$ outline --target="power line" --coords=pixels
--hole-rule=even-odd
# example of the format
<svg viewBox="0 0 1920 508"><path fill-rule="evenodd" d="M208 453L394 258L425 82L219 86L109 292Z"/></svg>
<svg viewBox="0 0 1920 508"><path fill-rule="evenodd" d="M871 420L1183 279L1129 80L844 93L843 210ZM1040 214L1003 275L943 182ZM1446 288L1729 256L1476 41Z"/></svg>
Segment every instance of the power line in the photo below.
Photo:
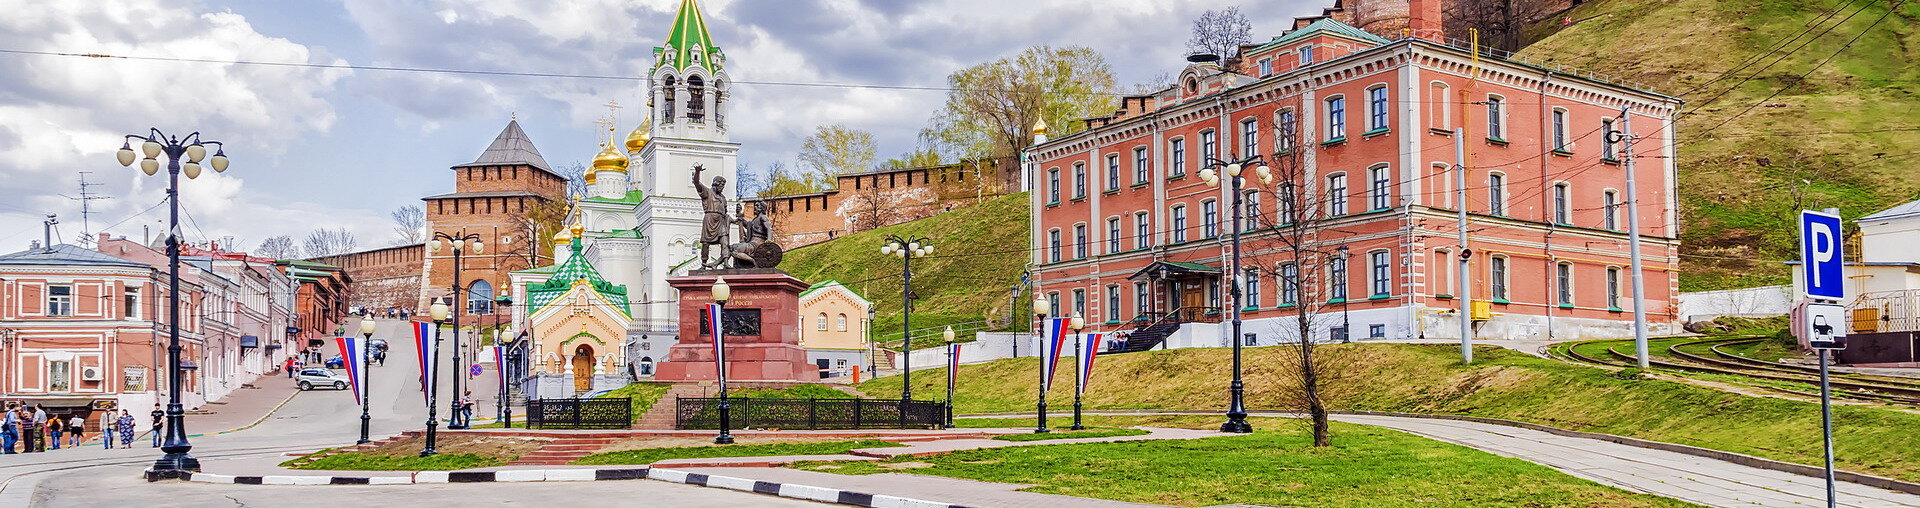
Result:
<svg viewBox="0 0 1920 508"><path fill-rule="evenodd" d="M1846 42L1837 50L1800 75L1791 82L1784 84L1768 96L1750 105L1739 113L1735 114L1708 128L1709 132L1750 112L1755 108L1778 96L1785 91L1802 83L1812 74L1849 48L1905 4L1905 0L1901 0L1888 8L1885 13Z"/></svg>

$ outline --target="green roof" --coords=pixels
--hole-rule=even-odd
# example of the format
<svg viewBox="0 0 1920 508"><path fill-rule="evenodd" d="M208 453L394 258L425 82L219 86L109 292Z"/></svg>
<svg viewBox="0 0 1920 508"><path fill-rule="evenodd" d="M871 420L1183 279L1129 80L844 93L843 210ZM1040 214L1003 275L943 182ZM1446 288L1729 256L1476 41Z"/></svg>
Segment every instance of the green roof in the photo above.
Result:
<svg viewBox="0 0 1920 508"><path fill-rule="evenodd" d="M798 294L799 297L805 297L805 296L831 284L840 284L835 280L830 279L819 282L813 284Z"/></svg>
<svg viewBox="0 0 1920 508"><path fill-rule="evenodd" d="M617 198L589 197L583 198L581 201L587 202L602 203L637 204L641 202L644 195L642 191L638 190L629 190L623 197Z"/></svg>
<svg viewBox="0 0 1920 508"><path fill-rule="evenodd" d="M677 70L683 71L690 67L698 66L717 72L725 59L723 53L713 44L696 0L682 0L674 25L663 47L655 47L656 66L670 66ZM672 59L668 61L665 52L668 48L673 50ZM693 59L699 54L703 61L697 62Z"/></svg>
<svg viewBox="0 0 1920 508"><path fill-rule="evenodd" d="M527 291L527 305L536 313L572 288L576 281L585 281L592 286L593 290L609 300L624 314L630 316L626 287L608 282L591 264L583 253L580 240L571 244L572 253L567 260L557 265L539 268L533 270L551 269L552 274L545 282L530 285Z"/></svg>
<svg viewBox="0 0 1920 508"><path fill-rule="evenodd" d="M341 271L340 267L328 264L302 260L282 260L278 262L284 263L290 266L322 270Z"/></svg>
<svg viewBox="0 0 1920 508"><path fill-rule="evenodd" d="M626 229L624 230L619 230L611 231L600 237L602 238L627 238L634 239L645 238L637 229Z"/></svg>
<svg viewBox="0 0 1920 508"><path fill-rule="evenodd" d="M559 265L548 265L540 267L510 272L513 273L538 274L553 274L557 269Z"/></svg>
<svg viewBox="0 0 1920 508"><path fill-rule="evenodd" d="M1193 262L1169 261L1165 264L1197 271L1214 272L1219 272L1221 269L1200 263Z"/></svg>
<svg viewBox="0 0 1920 508"><path fill-rule="evenodd" d="M1305 26L1287 33L1245 53L1253 53L1273 46L1289 44L1323 32L1383 45L1391 41L1348 24L1329 18L1323 18Z"/></svg>

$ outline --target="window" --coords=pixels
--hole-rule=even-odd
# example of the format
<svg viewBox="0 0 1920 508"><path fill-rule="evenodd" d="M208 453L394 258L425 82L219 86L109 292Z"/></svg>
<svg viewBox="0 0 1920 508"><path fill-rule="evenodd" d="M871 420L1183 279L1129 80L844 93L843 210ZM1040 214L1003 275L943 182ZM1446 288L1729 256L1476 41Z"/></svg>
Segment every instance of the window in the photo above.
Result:
<svg viewBox="0 0 1920 508"><path fill-rule="evenodd" d="M1281 265L1280 270L1281 277L1280 286L1280 305L1293 305L1299 302L1300 285L1298 265L1289 263Z"/></svg>
<svg viewBox="0 0 1920 508"><path fill-rule="evenodd" d="M1121 243L1120 239L1121 233L1121 219L1118 217L1112 217L1107 220L1107 253L1116 253L1121 251Z"/></svg>
<svg viewBox="0 0 1920 508"><path fill-rule="evenodd" d="M1106 288L1106 306L1103 310L1103 314L1106 316L1108 321L1119 321L1122 297L1120 290L1118 285L1108 285Z"/></svg>
<svg viewBox="0 0 1920 508"><path fill-rule="evenodd" d="M1187 211L1185 205L1180 205L1172 208L1172 217L1173 222L1171 232L1173 237L1172 242L1177 243L1187 241L1187 235L1186 231L1187 223Z"/></svg>
<svg viewBox="0 0 1920 508"><path fill-rule="evenodd" d="M1049 316L1060 317L1064 317L1061 312L1061 305L1060 294L1057 292L1048 293Z"/></svg>
<svg viewBox="0 0 1920 508"><path fill-rule="evenodd" d="M1153 234L1148 212L1143 211L1135 213L1135 245L1136 249L1144 249L1152 246L1153 242Z"/></svg>
<svg viewBox="0 0 1920 508"><path fill-rule="evenodd" d="M1371 210L1382 210L1391 208L1391 201L1390 190L1391 184L1389 166L1377 166L1369 170L1371 184L1370 191Z"/></svg>
<svg viewBox="0 0 1920 508"><path fill-rule="evenodd" d="M1055 168L1048 170L1048 185L1047 192L1049 204L1058 204L1060 201L1060 192L1061 188L1060 173L1059 169Z"/></svg>
<svg viewBox="0 0 1920 508"><path fill-rule="evenodd" d="M1328 127L1326 141L1332 141L1345 139L1345 112L1344 97L1336 96L1327 100L1327 123Z"/></svg>
<svg viewBox="0 0 1920 508"><path fill-rule="evenodd" d="M1305 45L1298 50L1299 60L1299 65L1304 66L1310 65L1314 63L1314 45Z"/></svg>
<svg viewBox="0 0 1920 508"><path fill-rule="evenodd" d="M1076 224L1074 227L1074 253L1076 259L1086 258L1088 255L1088 227L1084 224Z"/></svg>
<svg viewBox="0 0 1920 508"><path fill-rule="evenodd" d="M1616 153L1616 146L1613 139L1614 128L1613 130L1614 119L1610 118L1602 119L1601 135L1602 160L1614 160L1617 158Z"/></svg>
<svg viewBox="0 0 1920 508"><path fill-rule="evenodd" d="M48 391L58 393L71 391L72 385L71 361L48 361Z"/></svg>
<svg viewBox="0 0 1920 508"><path fill-rule="evenodd" d="M1372 296L1386 296L1391 294L1391 277L1388 251L1375 251L1370 254Z"/></svg>
<svg viewBox="0 0 1920 508"><path fill-rule="evenodd" d="M1345 215L1347 211L1347 190L1344 174L1335 174L1328 177L1328 215L1333 216Z"/></svg>
<svg viewBox="0 0 1920 508"><path fill-rule="evenodd" d="M1331 300L1344 300L1347 296L1347 257L1331 257L1329 264L1329 296Z"/></svg>
<svg viewBox="0 0 1920 508"><path fill-rule="evenodd" d="M1386 334L1384 324L1369 324L1369 338L1378 339L1384 339Z"/></svg>
<svg viewBox="0 0 1920 508"><path fill-rule="evenodd" d="M1278 116L1279 131L1276 135L1276 146L1281 153L1289 152L1293 147L1294 139L1298 132L1296 115L1293 110L1289 108L1281 111Z"/></svg>
<svg viewBox="0 0 1920 508"><path fill-rule="evenodd" d="M1500 173L1492 173L1488 175L1489 209L1489 214L1496 215L1504 215L1504 175Z"/></svg>
<svg viewBox="0 0 1920 508"><path fill-rule="evenodd" d="M1136 316L1143 315L1151 310L1151 296L1149 292L1147 283L1143 282L1136 282L1134 285Z"/></svg>
<svg viewBox="0 0 1920 508"><path fill-rule="evenodd" d="M1615 310L1620 309L1620 269L1617 267L1608 267L1606 271L1606 302L1608 307Z"/></svg>
<svg viewBox="0 0 1920 508"><path fill-rule="evenodd" d="M1258 62L1259 76L1264 78L1272 75L1273 73L1272 59L1263 59Z"/></svg>
<svg viewBox="0 0 1920 508"><path fill-rule="evenodd" d="M1450 117L1453 98L1448 94L1449 86L1443 82L1435 81L1430 83L1430 87L1428 100L1429 106L1429 128L1445 131L1451 131Z"/></svg>
<svg viewBox="0 0 1920 508"><path fill-rule="evenodd" d="M1148 182L1149 177L1149 167L1148 152L1145 147L1136 147L1134 150L1134 183L1139 184Z"/></svg>
<svg viewBox="0 0 1920 508"><path fill-rule="evenodd" d="M1453 295L1452 272L1452 266L1454 261L1450 256L1450 251L1443 249L1436 249L1433 254L1432 272L1434 276L1432 285L1427 288L1429 292L1438 295Z"/></svg>
<svg viewBox="0 0 1920 508"><path fill-rule="evenodd" d="M1177 138L1169 141L1171 164L1169 176L1174 177L1184 176L1186 164L1185 158L1186 152L1184 144L1184 139Z"/></svg>
<svg viewBox="0 0 1920 508"><path fill-rule="evenodd" d="M1567 111L1563 109L1556 108L1551 112L1553 150L1564 152L1569 151L1567 145L1566 119Z"/></svg>
<svg viewBox="0 0 1920 508"><path fill-rule="evenodd" d="M1049 258L1050 262L1057 262L1061 261L1061 241L1059 229L1053 229L1049 231Z"/></svg>
<svg viewBox="0 0 1920 508"><path fill-rule="evenodd" d="M837 315L836 320L836 330L843 332L848 331L848 320L846 314L842 313Z"/></svg>
<svg viewBox="0 0 1920 508"><path fill-rule="evenodd" d="M123 319L140 319L140 304L139 306L140 293L139 289L134 287L130 287L125 289L123 300Z"/></svg>
<svg viewBox="0 0 1920 508"><path fill-rule="evenodd" d="M1086 291L1083 289L1073 289L1072 306L1074 316L1085 316L1086 308Z"/></svg>
<svg viewBox="0 0 1920 508"><path fill-rule="evenodd" d="M1206 286L1206 293L1208 296L1208 306L1217 309L1222 308L1221 279L1208 279Z"/></svg>
<svg viewBox="0 0 1920 508"><path fill-rule="evenodd" d="M1246 119L1241 122L1242 148L1241 156L1249 156L1259 154L1259 141L1257 120L1252 119Z"/></svg>
<svg viewBox="0 0 1920 508"><path fill-rule="evenodd" d="M1073 166L1073 193L1074 199L1084 199L1087 195L1087 182L1086 167L1084 163L1075 163Z"/></svg>
<svg viewBox="0 0 1920 508"><path fill-rule="evenodd" d="M1379 86L1368 90L1369 114L1369 131L1382 131L1388 129L1388 114L1389 110L1387 90L1386 86Z"/></svg>
<svg viewBox="0 0 1920 508"><path fill-rule="evenodd" d="M1118 154L1111 154L1107 156L1107 190L1119 190L1121 178L1120 175L1120 158Z"/></svg>
<svg viewBox="0 0 1920 508"><path fill-rule="evenodd" d="M1293 224L1296 211L1296 188L1291 182L1281 184L1277 193L1280 200L1277 220L1279 224Z"/></svg>
<svg viewBox="0 0 1920 508"><path fill-rule="evenodd" d="M1243 306L1249 308L1256 308L1260 307L1261 297L1259 275L1257 271L1252 269L1243 270L1244 274L1243 279Z"/></svg>
<svg viewBox="0 0 1920 508"><path fill-rule="evenodd" d="M1202 238L1209 238L1217 237L1219 234L1219 225L1217 200L1202 200Z"/></svg>
<svg viewBox="0 0 1920 508"><path fill-rule="evenodd" d="M1261 217L1261 212L1259 200L1259 195L1257 191L1245 191L1243 197L1244 213L1245 217L1240 229L1244 232L1256 229Z"/></svg>
<svg viewBox="0 0 1920 508"><path fill-rule="evenodd" d="M824 312L817 315L816 324L816 329L819 331L828 331L828 325L827 316Z"/></svg>
<svg viewBox="0 0 1920 508"><path fill-rule="evenodd" d="M1503 103L1504 101L1502 97L1489 95L1486 103L1488 123L1487 127L1488 131L1487 138L1498 140L1504 140Z"/></svg>
<svg viewBox="0 0 1920 508"><path fill-rule="evenodd" d="M1503 256L1490 256L1491 286L1492 299L1502 301L1508 300L1508 259Z"/></svg>
<svg viewBox="0 0 1920 508"><path fill-rule="evenodd" d="M1609 230L1618 230L1616 210L1618 203L1618 195L1616 191L1608 190L1603 193L1603 228Z"/></svg>
<svg viewBox="0 0 1920 508"><path fill-rule="evenodd" d="M1556 284L1558 295L1557 303L1562 306L1567 306L1569 307L1573 305L1572 270L1571 264L1566 262L1559 262L1556 267Z"/></svg>
<svg viewBox="0 0 1920 508"><path fill-rule="evenodd" d="M1554 223L1564 225L1569 224L1569 217L1570 213L1569 204L1569 185L1563 182L1561 183L1556 183L1553 188L1553 207Z"/></svg>
<svg viewBox="0 0 1920 508"><path fill-rule="evenodd" d="M47 294L46 301L46 316L72 316L74 311L73 288L69 285L50 285L46 287Z"/></svg>
<svg viewBox="0 0 1920 508"><path fill-rule="evenodd" d="M1217 133L1212 130L1207 130L1200 133L1201 145L1200 157L1203 165L1205 165L1205 161L1218 158Z"/></svg>

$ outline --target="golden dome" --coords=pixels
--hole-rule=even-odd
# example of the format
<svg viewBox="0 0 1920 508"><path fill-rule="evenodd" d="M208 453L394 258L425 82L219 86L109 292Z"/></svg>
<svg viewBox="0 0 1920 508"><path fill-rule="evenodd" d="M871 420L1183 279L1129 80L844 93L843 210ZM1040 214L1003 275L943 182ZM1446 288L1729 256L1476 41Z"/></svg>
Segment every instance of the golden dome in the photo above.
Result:
<svg viewBox="0 0 1920 508"><path fill-rule="evenodd" d="M649 118L629 134L625 141L625 148L630 152L635 152L639 151L647 145L650 141L651 118Z"/></svg>
<svg viewBox="0 0 1920 508"><path fill-rule="evenodd" d="M571 243L573 236L566 230L564 229L553 236L553 240L556 245L565 245Z"/></svg>
<svg viewBox="0 0 1920 508"><path fill-rule="evenodd" d="M577 237L581 237L584 233L584 226L577 222L572 225L571 229L573 236Z"/></svg>
<svg viewBox="0 0 1920 508"><path fill-rule="evenodd" d="M595 171L625 171L628 163L627 156L615 150L610 146L608 146L595 156L591 165Z"/></svg>
<svg viewBox="0 0 1920 508"><path fill-rule="evenodd" d="M585 183L590 184L594 184L597 179L596 175L596 171L586 171L583 176Z"/></svg>
<svg viewBox="0 0 1920 508"><path fill-rule="evenodd" d="M1031 133L1034 135L1043 135L1047 134L1049 128L1044 119L1040 119L1032 126Z"/></svg>

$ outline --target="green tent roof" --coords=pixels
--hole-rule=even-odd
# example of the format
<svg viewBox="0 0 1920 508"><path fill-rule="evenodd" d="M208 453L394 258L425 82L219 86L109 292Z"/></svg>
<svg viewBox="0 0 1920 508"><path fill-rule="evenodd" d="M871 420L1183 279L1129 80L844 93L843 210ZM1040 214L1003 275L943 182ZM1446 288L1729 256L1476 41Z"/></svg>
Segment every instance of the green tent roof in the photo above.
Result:
<svg viewBox="0 0 1920 508"><path fill-rule="evenodd" d="M1273 46L1284 45L1321 33L1329 33L1376 44L1384 45L1391 41L1348 24L1329 18L1323 18L1305 26L1287 33L1245 53L1253 53Z"/></svg>
<svg viewBox="0 0 1920 508"><path fill-rule="evenodd" d="M713 44L696 0L682 0L674 25L663 47L655 47L657 61L656 66L670 66L675 69L683 71L690 67L698 66L717 72L725 60L723 53ZM674 50L670 59L667 58L666 49Z"/></svg>
<svg viewBox="0 0 1920 508"><path fill-rule="evenodd" d="M585 281L592 286L595 291L610 301L624 314L631 316L628 305L626 286L609 283L591 264L582 251L581 240L571 243L572 254L564 262L535 270L550 268L552 274L545 282L530 285L527 291L527 304L535 313L544 308L569 290L576 281Z"/></svg>

